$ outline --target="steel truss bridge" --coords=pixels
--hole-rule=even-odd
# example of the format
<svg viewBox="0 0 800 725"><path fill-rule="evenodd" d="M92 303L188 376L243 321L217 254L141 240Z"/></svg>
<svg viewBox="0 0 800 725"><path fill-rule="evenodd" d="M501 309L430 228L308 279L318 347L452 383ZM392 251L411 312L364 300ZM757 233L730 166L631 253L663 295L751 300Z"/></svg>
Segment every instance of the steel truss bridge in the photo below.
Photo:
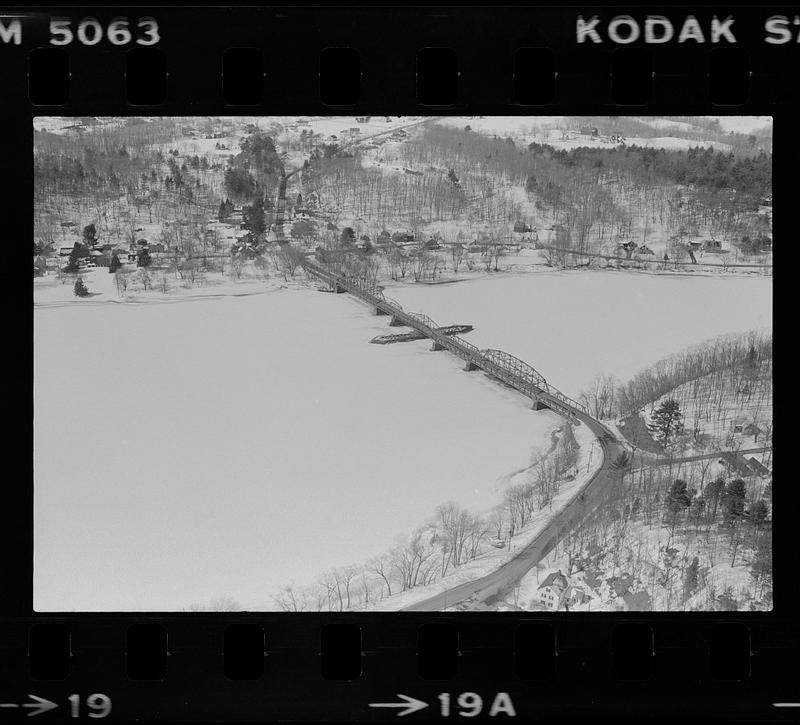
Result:
<svg viewBox="0 0 800 725"><path fill-rule="evenodd" d="M385 296L377 284L328 270L307 259L302 264L308 273L327 283L337 292L348 292L375 308L376 313L391 316L393 325L406 325L432 340L432 350L447 350L465 361L467 370L480 369L531 399L536 409L546 407L570 419L590 417L586 407L562 393L553 386L532 366L510 354L496 349L481 349L458 336L448 336L438 331L439 325L426 315L405 311L399 303Z"/></svg>

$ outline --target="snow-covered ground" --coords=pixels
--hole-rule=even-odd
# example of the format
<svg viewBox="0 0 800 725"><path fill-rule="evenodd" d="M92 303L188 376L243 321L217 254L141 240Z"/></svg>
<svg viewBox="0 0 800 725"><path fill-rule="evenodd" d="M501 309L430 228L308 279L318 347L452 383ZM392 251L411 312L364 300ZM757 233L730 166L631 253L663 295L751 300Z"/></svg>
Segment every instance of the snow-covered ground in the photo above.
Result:
<svg viewBox="0 0 800 725"><path fill-rule="evenodd" d="M656 361L696 343L729 332L772 327L772 279L767 277L699 276L570 271L553 271L522 275L502 274L445 285L387 285L386 293L410 311L423 311L440 324L474 324L468 340L482 348L499 348L532 364L546 379L569 396L577 396L598 373L613 373L622 381Z"/></svg>
<svg viewBox="0 0 800 725"><path fill-rule="evenodd" d="M680 589L682 576L674 575L672 583L673 593L665 587L656 585L656 581L663 576L663 549L668 538L666 528L660 525L648 526L640 521L630 521L625 540L636 543L625 551L625 565L619 568L597 569L593 567L591 573L599 579L593 586L587 586L584 571L575 572L568 580L570 584L583 587L591 597L582 603L570 606L570 611L639 611L644 600L648 602L646 609L656 611L709 610L713 607L708 600L711 590L720 595L729 586L736 601L747 601L748 596L752 597L753 584L747 559L732 567L724 554L712 555L713 566L707 557L714 549L701 537L678 535L672 543L681 570L697 555L701 561L702 587L684 602L676 594ZM516 591L499 606L498 610L517 609L537 611L544 608L539 603L539 585L549 573L559 570L565 574L569 571L569 557L558 547L524 577ZM632 568L639 573L631 578L630 592L638 594L639 605L633 606L613 589L614 577L629 576ZM714 537L724 538L717 532Z"/></svg>
<svg viewBox="0 0 800 725"><path fill-rule="evenodd" d="M228 596L246 607L264 606L278 588L290 582L307 583L327 568L357 562L388 549L394 538L428 519L437 505L450 499L479 512L495 505L509 473L527 466L548 444L561 419L550 411L532 412L522 397L479 374L463 372L463 363L420 342L386 346L369 345L370 338L387 332L386 320L351 298L304 289L287 289L218 299L187 299L168 304L103 302L103 295L85 300L55 300L34 310L35 609L40 610L174 610Z"/></svg>

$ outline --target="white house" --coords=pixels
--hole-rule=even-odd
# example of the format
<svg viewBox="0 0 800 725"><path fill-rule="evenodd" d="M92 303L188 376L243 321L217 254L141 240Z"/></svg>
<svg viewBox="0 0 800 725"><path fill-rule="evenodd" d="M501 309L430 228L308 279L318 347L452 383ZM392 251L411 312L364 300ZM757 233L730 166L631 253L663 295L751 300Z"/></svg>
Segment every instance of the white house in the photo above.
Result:
<svg viewBox="0 0 800 725"><path fill-rule="evenodd" d="M560 603L563 595L568 586L568 581L559 568L558 572L551 572L539 586L537 593L541 604L551 610L556 610Z"/></svg>

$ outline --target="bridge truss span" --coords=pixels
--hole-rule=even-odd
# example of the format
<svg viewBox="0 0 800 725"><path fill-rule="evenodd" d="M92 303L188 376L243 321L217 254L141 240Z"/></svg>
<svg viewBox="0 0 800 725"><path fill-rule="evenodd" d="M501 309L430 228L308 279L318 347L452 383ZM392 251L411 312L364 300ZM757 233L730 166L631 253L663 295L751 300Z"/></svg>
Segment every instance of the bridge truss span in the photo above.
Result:
<svg viewBox="0 0 800 725"><path fill-rule="evenodd" d="M549 392L549 387L546 380L537 370L527 363L508 353L497 349L486 349L481 351L481 357L489 367L497 367L510 374L527 386L529 386L538 392Z"/></svg>
<svg viewBox="0 0 800 725"><path fill-rule="evenodd" d="M424 314L420 313L406 312L406 315L419 324L428 328L434 335L434 337L439 337L436 333L438 326L431 318Z"/></svg>

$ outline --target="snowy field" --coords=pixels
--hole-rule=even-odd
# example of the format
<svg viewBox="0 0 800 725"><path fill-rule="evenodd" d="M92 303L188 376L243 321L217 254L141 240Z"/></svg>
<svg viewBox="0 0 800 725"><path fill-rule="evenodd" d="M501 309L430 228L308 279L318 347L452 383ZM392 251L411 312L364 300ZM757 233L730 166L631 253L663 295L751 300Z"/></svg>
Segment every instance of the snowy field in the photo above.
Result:
<svg viewBox="0 0 800 725"><path fill-rule="evenodd" d="M40 610L178 610L228 596L247 608L271 606L270 595L286 583L308 583L327 568L361 561L390 547L395 537L428 520L437 505L450 499L480 512L500 500L499 486L550 444L551 432L563 422L551 411L532 412L523 398L478 374L462 372L463 363L446 354L430 352L427 341L377 347L367 341L387 332L386 321L349 297L293 288L249 296L133 304L87 302L34 308L35 609Z"/></svg>
<svg viewBox="0 0 800 725"><path fill-rule="evenodd" d="M691 276L638 273L555 271L523 275L507 274L443 285L399 285L387 287L387 294L408 310L425 312L439 324L472 324L475 328L467 339L480 347L501 349L532 364L547 380L568 395L577 396L598 373L613 373L623 382L643 368L690 345L721 334L772 327L772 278L727 276Z"/></svg>

